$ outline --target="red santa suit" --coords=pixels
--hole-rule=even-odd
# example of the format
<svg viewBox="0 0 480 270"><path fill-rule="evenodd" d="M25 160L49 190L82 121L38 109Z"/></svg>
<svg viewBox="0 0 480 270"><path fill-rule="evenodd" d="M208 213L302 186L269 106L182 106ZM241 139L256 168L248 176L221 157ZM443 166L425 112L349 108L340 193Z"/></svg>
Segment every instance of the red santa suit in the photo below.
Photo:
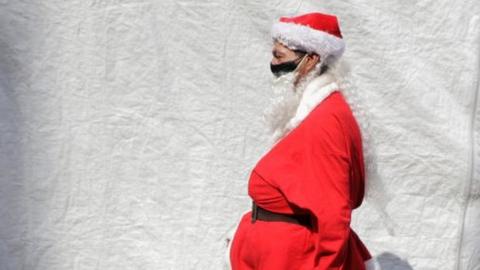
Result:
<svg viewBox="0 0 480 270"><path fill-rule="evenodd" d="M230 244L228 254L232 270L363 270L367 267L365 262L371 258L370 253L350 226L352 210L360 206L364 197L365 173L360 130L350 108L337 84L327 72L310 81L303 92L295 114L287 124L287 131L268 152L263 155L251 171L248 183L248 194L257 205L272 212L287 214L309 214L311 227L282 221L268 221L259 219L252 223L250 210L242 216ZM290 18L283 17L272 27L272 37L290 48L318 54L322 62L328 65L336 61L342 54L345 47L336 16L318 13L312 13Z"/></svg>
<svg viewBox="0 0 480 270"><path fill-rule="evenodd" d="M347 102L329 75L321 75L310 82L303 95L295 116L291 120L292 130L280 140L262 157L251 171L248 186L248 194L259 206L273 212L289 214L308 213L312 218L312 228L292 223L256 220L252 225L251 220L251 211L244 214L238 226L231 244L230 257L232 270L307 269L328 270L326 269L359 270L366 269L365 262L371 258L370 253L354 231L350 228L351 212L363 202L365 177L360 130Z"/></svg>

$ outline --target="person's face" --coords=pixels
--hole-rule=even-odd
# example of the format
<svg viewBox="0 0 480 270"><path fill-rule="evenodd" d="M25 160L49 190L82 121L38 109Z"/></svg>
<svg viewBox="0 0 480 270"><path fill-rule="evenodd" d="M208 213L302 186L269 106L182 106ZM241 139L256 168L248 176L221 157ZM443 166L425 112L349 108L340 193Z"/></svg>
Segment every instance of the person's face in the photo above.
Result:
<svg viewBox="0 0 480 270"><path fill-rule="evenodd" d="M274 65L298 59L301 54L298 53L290 49L279 42L275 41L273 45L272 52L272 58L271 63Z"/></svg>
<svg viewBox="0 0 480 270"><path fill-rule="evenodd" d="M277 41L274 41L272 49L272 57L271 64L275 65L290 61L298 61L299 64L304 53L292 50ZM310 71L314 68L314 66L321 60L317 54L307 54L305 61L298 69L298 74L294 82L296 86L300 79L306 75Z"/></svg>

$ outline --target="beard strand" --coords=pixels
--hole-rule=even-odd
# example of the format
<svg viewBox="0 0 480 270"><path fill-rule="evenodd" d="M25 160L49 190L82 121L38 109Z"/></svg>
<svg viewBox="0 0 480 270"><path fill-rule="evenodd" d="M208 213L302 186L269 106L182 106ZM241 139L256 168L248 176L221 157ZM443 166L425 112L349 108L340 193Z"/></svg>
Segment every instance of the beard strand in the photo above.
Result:
<svg viewBox="0 0 480 270"><path fill-rule="evenodd" d="M277 140L290 131L289 122L295 115L305 89L310 81L318 74L316 69L310 72L300 80L296 86L293 85L297 74L296 72L291 72L283 75L277 78L273 78L272 84L273 96L270 104L263 113L263 118L268 128L271 135L273 135L273 141Z"/></svg>

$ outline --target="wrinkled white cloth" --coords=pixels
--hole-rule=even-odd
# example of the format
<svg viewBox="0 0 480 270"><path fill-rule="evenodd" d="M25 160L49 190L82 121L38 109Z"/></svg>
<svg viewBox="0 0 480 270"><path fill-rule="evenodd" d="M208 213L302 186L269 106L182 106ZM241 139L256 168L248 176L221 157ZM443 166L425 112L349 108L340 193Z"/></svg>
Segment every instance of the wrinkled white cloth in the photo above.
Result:
<svg viewBox="0 0 480 270"><path fill-rule="evenodd" d="M279 16L318 11L337 15L347 45L343 60L350 64L349 81L359 94L359 101L371 121L367 131L374 136L378 178L385 182L383 197L377 196L385 207L379 210L375 201L367 199L353 216L352 226L376 257L380 266L407 269L477 270L480 262L480 115L478 94L480 38L480 5L474 1L352 1L283 1L276 5L266 1L174 0L151 1L72 0L68 1L0 1L0 270L31 269L222 269L225 248L225 233L250 204L246 191L248 171L271 143L261 116L271 97L268 64L271 58L270 27Z"/></svg>

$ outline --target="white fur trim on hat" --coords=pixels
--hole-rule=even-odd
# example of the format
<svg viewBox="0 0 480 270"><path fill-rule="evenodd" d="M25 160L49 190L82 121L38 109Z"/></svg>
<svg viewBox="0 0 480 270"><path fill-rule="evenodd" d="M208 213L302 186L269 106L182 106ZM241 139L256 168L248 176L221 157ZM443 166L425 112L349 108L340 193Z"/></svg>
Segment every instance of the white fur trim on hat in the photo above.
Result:
<svg viewBox="0 0 480 270"><path fill-rule="evenodd" d="M275 22L272 27L271 34L273 39L278 41L288 47L292 49L305 51L309 53L313 52L324 58L328 64L335 62L343 53L345 49L345 43L342 39L323 31L313 29L306 26L292 23L280 22Z"/></svg>

